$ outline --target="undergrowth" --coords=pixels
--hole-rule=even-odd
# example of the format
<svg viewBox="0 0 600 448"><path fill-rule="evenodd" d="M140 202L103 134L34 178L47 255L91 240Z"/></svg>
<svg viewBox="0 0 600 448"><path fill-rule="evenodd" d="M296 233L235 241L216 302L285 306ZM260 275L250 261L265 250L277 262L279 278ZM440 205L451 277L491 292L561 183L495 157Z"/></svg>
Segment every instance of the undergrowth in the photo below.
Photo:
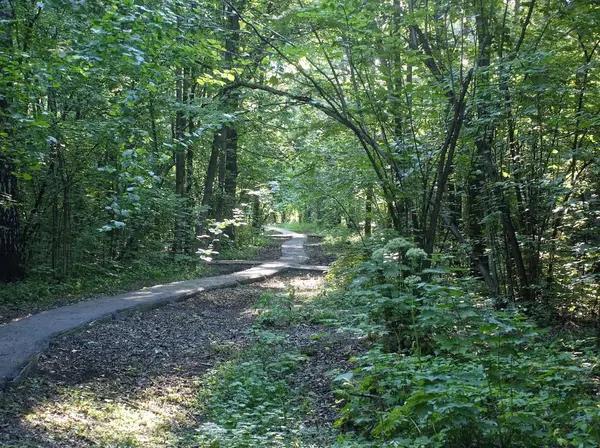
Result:
<svg viewBox="0 0 600 448"><path fill-rule="evenodd" d="M221 241L222 246L217 258L227 260L249 260L257 257L261 248L268 246L273 243L272 239L261 233L252 230L252 229L243 228L237 233L235 241L229 241L225 239Z"/></svg>
<svg viewBox="0 0 600 448"><path fill-rule="evenodd" d="M199 426L192 438L194 444L205 447L277 447L300 446L303 430L301 417L309 406L300 391L293 389L285 379L300 368L307 357L299 353L287 353L282 350L281 339L271 332L258 332L256 344L241 356L221 366L205 379L199 399L201 408L209 421Z"/></svg>
<svg viewBox="0 0 600 448"><path fill-rule="evenodd" d="M18 306L25 307L29 304L43 307L77 300L98 295L110 295L149 286L218 274L203 260L197 256L160 251L152 253L147 252L122 260L101 260L94 264L80 264L77 270L66 275L58 276L49 268L39 268L31 272L28 280L3 285L0 289L0 306ZM224 242L219 259L254 259L262 248L270 244L272 240L267 236L251 229L239 231L235 242Z"/></svg>
<svg viewBox="0 0 600 448"><path fill-rule="evenodd" d="M304 321L301 307L295 306L295 289L290 289L287 294L264 294L256 306L258 317L248 334L252 342L249 347L237 353L232 360L219 366L203 379L198 398L198 407L205 422L199 425L192 434L187 434L184 438L185 445L215 448L236 447L306 447L329 446L316 442L329 436L324 434L317 434L305 425L304 419L312 407L312 400L309 391L295 385L293 379L306 365L310 357L289 341L286 332L289 327Z"/></svg>
<svg viewBox="0 0 600 448"><path fill-rule="evenodd" d="M23 304L28 302L43 303L51 303L88 296L100 293L104 295L116 293L145 286L182 280L206 275L211 273L211 269L202 261L186 255L174 255L167 253L157 253L124 262L109 260L93 265L80 265L77 271L66 277L55 279L52 272L46 271L33 272L28 280L21 282L4 285L0 290L0 305L13 304Z"/></svg>
<svg viewBox="0 0 600 448"><path fill-rule="evenodd" d="M426 254L404 239L396 238L372 245L371 251L356 251L342 259L330 275L337 279L338 289L327 296L321 305L330 308L330 321L361 333L372 341L372 349L354 359L356 368L337 377L339 397L346 402L336 425L340 431L337 447L383 447L392 446L415 447L524 447L557 446L593 447L600 443L600 413L597 378L598 360L593 338L571 339L548 334L514 309L494 312L485 298L479 296L473 281L443 269L421 269Z"/></svg>
<svg viewBox="0 0 600 448"><path fill-rule="evenodd" d="M359 447L595 447L600 445L599 361L594 337L550 333L519 312L517 307L497 311L490 300L480 294L478 283L461 272L442 268L424 269L426 254L407 240L384 235L352 247L331 268L327 290L315 300L297 304L293 290L285 296L264 296L257 306L258 317L254 328L255 344L234 360L215 371L208 380L200 401L210 422L203 425L193 440L209 447L313 446L302 425L302 416L310 406L302 390L295 389L288 379L305 364L304 353L287 349L284 329L296 325L316 324L365 341L365 351L351 359L355 368L337 375L333 382L340 405L335 430L320 446ZM315 334L310 338L317 341L323 335Z"/></svg>

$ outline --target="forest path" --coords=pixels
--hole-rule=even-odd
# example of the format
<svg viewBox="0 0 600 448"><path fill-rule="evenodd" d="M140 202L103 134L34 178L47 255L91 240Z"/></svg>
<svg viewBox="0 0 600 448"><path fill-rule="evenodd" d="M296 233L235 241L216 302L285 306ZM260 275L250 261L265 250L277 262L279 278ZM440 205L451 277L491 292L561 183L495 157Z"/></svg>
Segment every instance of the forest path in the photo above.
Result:
<svg viewBox="0 0 600 448"><path fill-rule="evenodd" d="M265 418L273 411L287 417L282 435L290 436L289 428L303 429L312 443L300 446L323 447L332 445L315 443L327 436L337 412L328 374L332 369L347 370L358 340L342 338L335 327L292 319L275 328L264 318L275 303L288 303L292 296L298 310L317 298L323 283L322 273L293 271L253 284L200 293L189 299L152 310L129 313L116 319L99 321L80 330L58 336L40 356L34 373L19 384L4 391L0 396L0 448L39 448L140 447L147 448L217 446L204 440L216 426L223 423L213 407L217 402L232 410L247 401L235 392L239 388L234 381L259 381L267 388L273 386L269 377L282 375L278 367L257 376L249 365L289 362L290 354L305 355L297 361L298 369L287 370L285 380L289 391L269 392L270 403L257 402L259 408L266 404ZM241 445L224 439L219 446L228 447ZM283 431L275 422L272 430ZM260 438L260 428L252 432ZM220 395L226 389L234 393ZM256 446L247 441L242 446ZM259 446L275 446L267 442ZM290 412L292 407L303 411ZM231 376L232 369L239 371Z"/></svg>
<svg viewBox="0 0 600 448"><path fill-rule="evenodd" d="M0 326L0 390L8 385L17 383L27 376L35 365L40 354L56 336L74 330L98 320L115 317L122 313L126 313L142 309L151 309L171 303L187 299L201 292L233 287L263 280L274 276L283 271L304 263L308 260L302 244L307 240L305 235L274 227L266 228L292 238L282 244L282 255L279 261L265 263L252 268L229 274L161 285L99 299L86 301L46 311Z"/></svg>

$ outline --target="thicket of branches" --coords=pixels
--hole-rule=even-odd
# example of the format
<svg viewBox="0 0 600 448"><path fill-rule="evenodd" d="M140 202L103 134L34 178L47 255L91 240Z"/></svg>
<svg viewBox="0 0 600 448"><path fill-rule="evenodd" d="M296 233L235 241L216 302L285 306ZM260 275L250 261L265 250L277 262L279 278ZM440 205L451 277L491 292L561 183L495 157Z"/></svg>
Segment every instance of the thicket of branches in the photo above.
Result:
<svg viewBox="0 0 600 448"><path fill-rule="evenodd" d="M450 2L334 0L265 2L248 1L5 1L0 2L2 33L0 42L2 139L0 163L0 280L15 281L39 272L65 278L81 267L137 258L155 252L194 254L207 246L203 239L211 222L224 222L230 237L236 237L231 223L243 214L258 227L270 212L328 223L343 222L366 235L386 227L414 240L435 262L445 257L481 278L499 306L512 301L593 315L598 313L599 235L599 47L600 12L594 2L472 0Z"/></svg>

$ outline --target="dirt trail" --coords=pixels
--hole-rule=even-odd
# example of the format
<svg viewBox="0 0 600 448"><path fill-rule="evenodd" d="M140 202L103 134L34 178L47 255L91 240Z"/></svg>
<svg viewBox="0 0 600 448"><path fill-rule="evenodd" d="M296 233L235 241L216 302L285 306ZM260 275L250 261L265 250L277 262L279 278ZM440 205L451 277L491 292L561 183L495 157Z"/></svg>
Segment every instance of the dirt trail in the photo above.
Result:
<svg viewBox="0 0 600 448"><path fill-rule="evenodd" d="M289 274L254 285L202 293L191 299L147 312L141 312L112 321L96 324L78 332L58 337L42 355L36 373L18 386L7 391L0 398L0 447L32 447L143 446L147 447L178 446L178 434L198 424L194 401L203 376L207 371L228 359L251 342L246 331L255 317L254 304L265 292L284 293L292 285L301 293L315 293L321 283L321 277L312 274L294 275Z"/></svg>
<svg viewBox="0 0 600 448"><path fill-rule="evenodd" d="M294 265L304 263L308 258L304 251L303 245L306 238L304 235L282 229L269 228L291 238L282 245L281 257L279 261L265 263L258 266L231 274L209 277L157 286L109 297L86 301L42 312L23 319L0 326L0 389L11 382L18 382L28 374L30 369L36 365L38 355L59 334L73 330L94 321L108 316L141 308L149 309L189 298L200 292L215 290L263 280L271 277Z"/></svg>

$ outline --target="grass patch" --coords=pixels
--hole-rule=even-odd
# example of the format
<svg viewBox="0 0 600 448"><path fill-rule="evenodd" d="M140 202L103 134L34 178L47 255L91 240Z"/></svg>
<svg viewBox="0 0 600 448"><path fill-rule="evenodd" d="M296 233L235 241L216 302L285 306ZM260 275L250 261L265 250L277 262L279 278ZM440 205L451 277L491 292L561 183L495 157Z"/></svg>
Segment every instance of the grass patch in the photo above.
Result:
<svg viewBox="0 0 600 448"><path fill-rule="evenodd" d="M209 447L276 447L298 446L302 438L302 417L310 405L301 391L291 388L286 379L297 371L307 359L305 355L295 352L289 353L284 350L284 344L271 334L265 334L263 338L259 335L253 347L237 359L222 365L205 379L199 400L200 408L209 421L200 425L193 436L189 438L190 445L198 444Z"/></svg>
<svg viewBox="0 0 600 448"><path fill-rule="evenodd" d="M31 277L25 281L3 285L0 289L0 319L9 317L9 311L17 316L19 312L35 311L92 297L112 295L149 286L211 275L215 272L202 261L190 256L162 253L153 255L148 254L143 258L123 262L117 261L109 261L92 265L81 265L76 273L62 279L53 279L51 273L33 273Z"/></svg>
<svg viewBox="0 0 600 448"><path fill-rule="evenodd" d="M336 438L331 428L318 430L307 423L310 415L314 413L317 399L311 389L311 380L301 379L315 369L311 357L315 350L307 350L306 344L317 344L328 337L326 332L311 329L300 336L294 332L308 321L303 306L308 306L314 299L314 291L308 293L299 288L291 287L286 294L269 293L262 296L256 306L258 317L249 333L253 342L248 348L238 353L235 358L219 366L204 378L199 392L197 408L201 411L203 423L182 437L182 446L210 447L330 447Z"/></svg>

